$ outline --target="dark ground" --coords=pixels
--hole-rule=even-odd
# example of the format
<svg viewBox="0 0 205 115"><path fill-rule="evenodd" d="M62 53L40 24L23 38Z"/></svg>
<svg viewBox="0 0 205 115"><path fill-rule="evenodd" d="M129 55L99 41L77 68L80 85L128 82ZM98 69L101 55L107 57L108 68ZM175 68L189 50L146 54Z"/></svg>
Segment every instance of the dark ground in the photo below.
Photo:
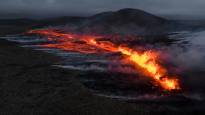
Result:
<svg viewBox="0 0 205 115"><path fill-rule="evenodd" d="M164 104L148 103L139 102L134 103L130 103L122 101L100 97L94 95L83 85L79 81L76 77L80 72L71 70L66 70L51 66L53 64L57 63L60 59L52 55L26 48L19 47L17 43L9 42L5 40L0 39L0 115L67 115L132 115L167 114L175 115L177 114L183 115L188 113L201 114L203 115L203 111L200 112L196 111L179 111ZM0 26L0 36L8 34L15 34L27 30L31 26L16 26L12 25L6 26Z"/></svg>
<svg viewBox="0 0 205 115"><path fill-rule="evenodd" d="M133 104L129 104L124 102L98 97L91 94L75 77L79 73L71 70L64 70L59 68L53 67L51 65L58 62L59 58L45 53L34 51L30 49L18 47L16 43L10 42L0 39L0 115L51 115L49 114L56 115L109 115L119 115L147 113L147 112L140 109ZM13 24L9 24L7 25L0 25L0 35L3 36L9 34L14 34L23 32L27 30L30 26L16 26Z"/></svg>
<svg viewBox="0 0 205 115"><path fill-rule="evenodd" d="M2 40L0 40L0 93L0 114L9 114L13 115L18 114L22 115L23 114L30 115L38 114L42 115L45 114L78 115L76 114L84 115L115 115L138 114L145 112L141 110L136 105L109 99L98 97L91 94L79 81L75 79L75 75L79 72L70 71L57 68L50 66L59 60L55 57L48 54L41 53L27 49L22 48L18 47L13 43Z"/></svg>

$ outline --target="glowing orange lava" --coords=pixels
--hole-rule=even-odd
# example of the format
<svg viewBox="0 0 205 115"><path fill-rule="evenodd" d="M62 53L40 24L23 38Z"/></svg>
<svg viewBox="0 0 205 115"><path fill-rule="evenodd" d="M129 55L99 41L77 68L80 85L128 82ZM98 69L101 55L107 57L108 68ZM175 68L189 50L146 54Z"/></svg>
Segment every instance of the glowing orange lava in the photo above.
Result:
<svg viewBox="0 0 205 115"><path fill-rule="evenodd" d="M38 34L43 35L48 37L48 40L55 41L59 42L55 44L49 44L43 45L44 47L57 48L65 50L82 52L83 53L99 53L102 51L115 52L119 52L125 56L127 58L136 66L140 66L141 68L145 70L146 74L149 74L149 78L150 76L155 82L155 84L160 86L164 89L168 91L175 90L180 90L180 87L179 82L176 76L172 77L168 75L167 70L159 64L157 60L158 56L157 52L151 51L147 51L141 52L131 48L127 47L128 46L117 45L109 41L101 41L97 39L101 36L97 36L82 35L72 34L66 34L58 32L51 30L47 29L49 30L33 30L28 32L28 33L33 34ZM75 42L83 42L80 44L75 44ZM58 36L59 37L61 38L59 40Z"/></svg>

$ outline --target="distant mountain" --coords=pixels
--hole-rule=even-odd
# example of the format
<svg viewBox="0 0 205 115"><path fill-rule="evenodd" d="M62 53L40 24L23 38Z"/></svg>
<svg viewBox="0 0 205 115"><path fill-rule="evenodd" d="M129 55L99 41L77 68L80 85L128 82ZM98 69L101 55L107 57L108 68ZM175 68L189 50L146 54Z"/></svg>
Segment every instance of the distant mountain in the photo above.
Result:
<svg viewBox="0 0 205 115"><path fill-rule="evenodd" d="M169 30L174 26L174 22L168 20L151 14L145 12L141 10L134 9L130 9L126 8L128 9L124 9L114 12L106 12L98 14L95 15L88 18L78 29L78 31L89 33L103 33L101 34L108 33L127 34L156 34L163 33L167 32L164 30Z"/></svg>
<svg viewBox="0 0 205 115"><path fill-rule="evenodd" d="M171 31L181 30L182 29L187 28L186 24L179 23L176 21L168 20L143 11L142 10L126 8L127 9L122 9L117 11L111 12L106 12L100 13L90 17L79 17L69 16L56 18L48 19L35 20L27 19L16 19L0 20L0 29L2 30L11 28L12 31L14 27L22 27L21 31L25 29L39 28L46 27L50 27L48 26L54 27L58 26L71 31L83 33L88 33L109 34L123 34L142 35L165 34ZM15 28L14 31L16 30Z"/></svg>

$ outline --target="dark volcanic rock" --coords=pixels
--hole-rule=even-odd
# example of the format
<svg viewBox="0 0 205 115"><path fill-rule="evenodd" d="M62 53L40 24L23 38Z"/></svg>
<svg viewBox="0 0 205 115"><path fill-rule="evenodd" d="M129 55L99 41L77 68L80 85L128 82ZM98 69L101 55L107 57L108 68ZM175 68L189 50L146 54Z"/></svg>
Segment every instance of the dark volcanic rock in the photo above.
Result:
<svg viewBox="0 0 205 115"><path fill-rule="evenodd" d="M0 91L0 113L8 115L51 115L97 115L124 115L128 114L131 115L135 115L140 112L142 113L147 112L147 110L143 111L139 109L133 104L128 103L96 96L94 95L79 82L75 77L78 73L77 71L69 70L65 70L51 66L58 62L58 58L49 54L18 47L13 43L0 39Z"/></svg>

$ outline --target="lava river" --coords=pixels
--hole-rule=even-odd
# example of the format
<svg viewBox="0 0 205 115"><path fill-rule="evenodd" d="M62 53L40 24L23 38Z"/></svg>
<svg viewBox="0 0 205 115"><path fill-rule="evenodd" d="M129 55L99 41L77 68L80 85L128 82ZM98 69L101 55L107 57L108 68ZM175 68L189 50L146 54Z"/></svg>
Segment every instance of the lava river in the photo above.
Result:
<svg viewBox="0 0 205 115"><path fill-rule="evenodd" d="M32 30L27 33L29 34L40 35L45 37L50 41L55 41L56 43L45 44L40 46L51 48L56 48L69 51L73 51L83 53L90 54L94 53L96 54L100 54L103 52L117 52L124 56L123 57L123 58L128 59L134 66L139 67L143 69L143 73L147 75L149 77L154 81L153 85L158 86L162 88L167 91L180 90L180 84L178 79L178 76L170 76L168 73L167 69L160 64L158 56L159 56L157 52L152 50L145 51L141 51L136 49L134 49L126 45L118 44L105 40L101 40L101 38L106 38L103 36L89 35L75 34L64 32L57 31L50 29L42 29L40 30Z"/></svg>

